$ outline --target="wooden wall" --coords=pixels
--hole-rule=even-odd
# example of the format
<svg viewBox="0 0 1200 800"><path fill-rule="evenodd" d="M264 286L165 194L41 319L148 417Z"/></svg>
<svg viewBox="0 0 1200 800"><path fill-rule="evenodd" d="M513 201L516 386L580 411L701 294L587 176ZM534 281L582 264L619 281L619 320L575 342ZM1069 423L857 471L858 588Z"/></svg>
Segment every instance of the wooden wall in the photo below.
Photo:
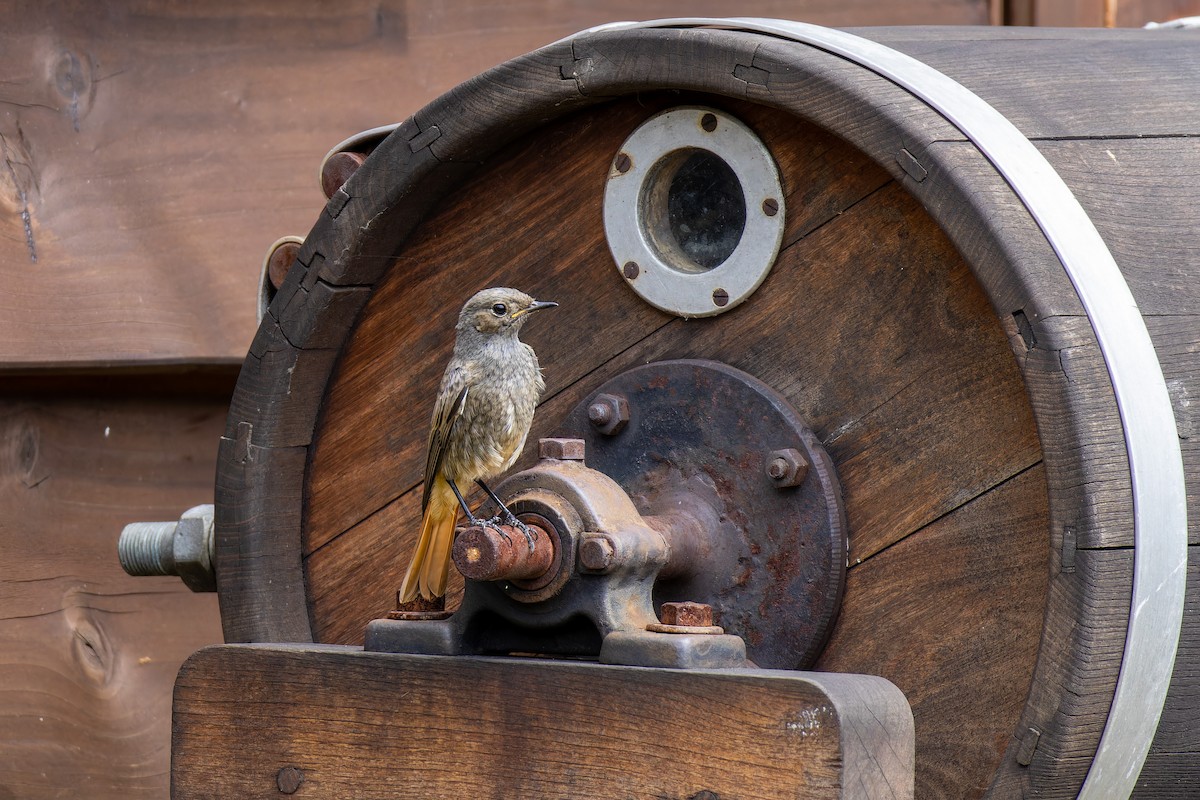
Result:
<svg viewBox="0 0 1200 800"><path fill-rule="evenodd" d="M175 579L128 579L116 564L115 540L125 522L175 518L188 506L211 501L215 451L236 369L253 334L259 267L268 244L283 234L305 234L323 204L315 173L328 147L358 130L403 119L438 94L501 61L596 23L687 14L778 16L837 26L885 24L985 24L1003 19L1009 5L995 0L749 0L737 4L709 0L489 3L478 0L178 3L156 0L106 2L9 0L0 11L0 308L0 798L167 796L170 687L181 659L220 636L215 597L192 595ZM1153 7L1156 19L1197 12L1194 3L1121 3L1118 24L1142 24L1132 8ZM1044 22L1050 3L1028 3L1027 21ZM1097 22L1081 13L1055 23Z"/></svg>

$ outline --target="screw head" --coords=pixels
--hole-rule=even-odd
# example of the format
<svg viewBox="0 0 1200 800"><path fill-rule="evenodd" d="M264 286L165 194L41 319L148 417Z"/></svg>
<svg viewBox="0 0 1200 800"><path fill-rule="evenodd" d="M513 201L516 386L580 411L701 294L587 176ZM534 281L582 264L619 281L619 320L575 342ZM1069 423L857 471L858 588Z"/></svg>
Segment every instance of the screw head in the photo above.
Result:
<svg viewBox="0 0 1200 800"><path fill-rule="evenodd" d="M721 307L726 306L729 302L729 295L726 289L719 288L713 291L712 298L714 305Z"/></svg>
<svg viewBox="0 0 1200 800"><path fill-rule="evenodd" d="M588 418L590 423L601 433L605 435L615 435L623 429L629 420L629 413L628 402L623 396L605 393L596 396L588 408Z"/></svg>
<svg viewBox="0 0 1200 800"><path fill-rule="evenodd" d="M625 278L629 280L634 280L640 275L640 267L638 263L634 261L629 261L623 265L622 271Z"/></svg>
<svg viewBox="0 0 1200 800"><path fill-rule="evenodd" d="M716 130L718 123L717 117L711 113L704 113L701 118L700 125L703 130L710 133Z"/></svg>
<svg viewBox="0 0 1200 800"><path fill-rule="evenodd" d="M779 209L779 203L777 199L773 198L766 198L762 204L762 209L765 215L774 217L778 213Z"/></svg>
<svg viewBox="0 0 1200 800"><path fill-rule="evenodd" d="M297 767L293 766L287 766L279 770L277 774L277 787L280 792L284 794L292 794L296 793L304 781L305 777L303 771Z"/></svg>
<svg viewBox="0 0 1200 800"><path fill-rule="evenodd" d="M300 249L300 244L294 241L284 239L278 242L268 257L268 276L272 286L276 291L281 287L288 273L295 262Z"/></svg>
<svg viewBox="0 0 1200 800"><path fill-rule="evenodd" d="M620 152L616 157L614 163L614 167L619 173L624 174L628 172L632 166L632 159L626 152Z"/></svg>

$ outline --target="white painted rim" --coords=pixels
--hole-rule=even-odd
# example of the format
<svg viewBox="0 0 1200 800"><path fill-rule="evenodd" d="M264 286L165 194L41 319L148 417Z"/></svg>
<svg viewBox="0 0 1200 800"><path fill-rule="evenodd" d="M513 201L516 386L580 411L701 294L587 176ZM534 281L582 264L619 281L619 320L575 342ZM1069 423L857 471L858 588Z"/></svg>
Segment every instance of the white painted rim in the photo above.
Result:
<svg viewBox="0 0 1200 800"><path fill-rule="evenodd" d="M712 316L732 309L749 297L765 279L775 261L782 243L785 213L783 192L777 168L766 146L745 124L721 110L698 106L684 106L666 110L645 121L625 141L618 152L630 158L631 166L624 172L610 166L604 201L604 223L607 241L618 273L639 296L658 309L686 318ZM668 254L652 240L645 217L648 182L656 180L656 166L666 158L688 151L708 151L723 160L738 178L744 196L746 216L744 229L734 250L723 262L707 271L678 263L687 256ZM711 131L703 130L701 118L713 114L717 126ZM763 203L770 198L778 205L775 214L765 213ZM725 292L721 303L714 299L716 292Z"/></svg>

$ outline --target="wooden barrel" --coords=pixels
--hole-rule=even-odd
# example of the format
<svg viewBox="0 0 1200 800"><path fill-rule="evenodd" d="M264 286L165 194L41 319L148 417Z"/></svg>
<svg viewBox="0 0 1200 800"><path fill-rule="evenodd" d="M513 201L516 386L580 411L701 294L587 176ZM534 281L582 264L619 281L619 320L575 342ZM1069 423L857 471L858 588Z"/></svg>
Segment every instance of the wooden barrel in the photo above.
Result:
<svg viewBox="0 0 1200 800"><path fill-rule="evenodd" d="M818 435L839 470L849 525L849 568L840 616L815 669L883 675L905 691L916 719L917 797L1188 797L1200 783L1200 634L1196 559L1186 558L1200 531L1186 522L1186 497L1200 490L1190 399L1200 391L1200 252L1193 239L1200 199L1200 58L1188 32L882 29L845 33L786 23L683 21L592 30L507 63L462 85L396 127L325 207L259 330L243 368L220 451L217 484L218 583L226 640L361 643L365 623L391 609L415 535L425 439L433 394L452 343L454 318L465 296L486 285L513 285L561 306L526 329L548 383L532 436L543 436L603 381L637 364L682 357L719 360L753 375L784 395ZM657 112L684 106L717 109L753 130L778 167L786 210L778 257L765 281L734 309L705 319L682 319L643 302L608 251L603 216L605 187L626 137Z"/></svg>

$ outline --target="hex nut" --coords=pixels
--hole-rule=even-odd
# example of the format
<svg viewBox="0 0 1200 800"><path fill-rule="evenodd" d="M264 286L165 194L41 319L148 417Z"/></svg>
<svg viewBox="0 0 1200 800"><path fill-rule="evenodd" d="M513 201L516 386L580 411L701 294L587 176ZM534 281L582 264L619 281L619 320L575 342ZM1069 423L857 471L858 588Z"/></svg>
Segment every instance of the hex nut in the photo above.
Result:
<svg viewBox="0 0 1200 800"><path fill-rule="evenodd" d="M539 458L572 461L583 461L585 456L585 440L572 438L544 438L539 440Z"/></svg>
<svg viewBox="0 0 1200 800"><path fill-rule="evenodd" d="M612 570L615 553L615 549L611 540L603 534L585 535L579 547L579 560L581 569L593 572L603 573Z"/></svg>
<svg viewBox="0 0 1200 800"><path fill-rule="evenodd" d="M214 505L202 505L190 509L182 515L176 528L172 543L175 572L193 592L216 591L215 573L213 564L214 530Z"/></svg>
<svg viewBox="0 0 1200 800"><path fill-rule="evenodd" d="M629 408L627 400L623 396L605 393L601 393L596 396L588 407L588 418L592 425L603 435L616 435L625 427L629 420Z"/></svg>
<svg viewBox="0 0 1200 800"><path fill-rule="evenodd" d="M661 605L660 618L664 625L696 627L694 626L713 626L713 608L708 604L693 602L666 602Z"/></svg>
<svg viewBox="0 0 1200 800"><path fill-rule="evenodd" d="M785 488L799 486L804 482L810 466L804 455L794 448L773 451L767 455L765 471L767 476L777 488Z"/></svg>

